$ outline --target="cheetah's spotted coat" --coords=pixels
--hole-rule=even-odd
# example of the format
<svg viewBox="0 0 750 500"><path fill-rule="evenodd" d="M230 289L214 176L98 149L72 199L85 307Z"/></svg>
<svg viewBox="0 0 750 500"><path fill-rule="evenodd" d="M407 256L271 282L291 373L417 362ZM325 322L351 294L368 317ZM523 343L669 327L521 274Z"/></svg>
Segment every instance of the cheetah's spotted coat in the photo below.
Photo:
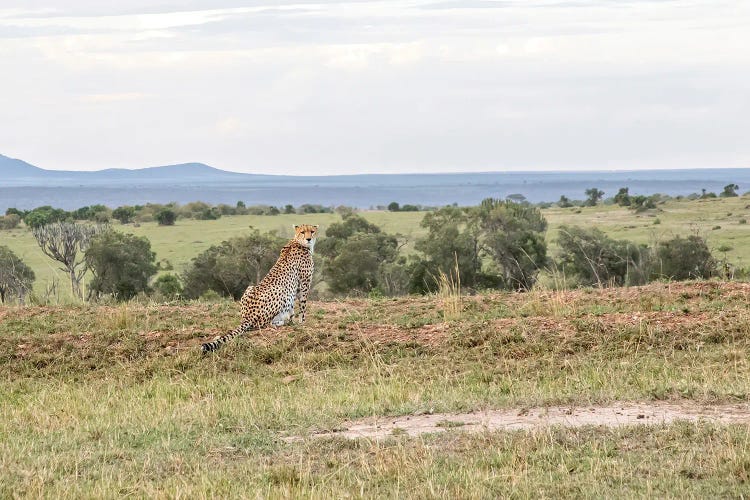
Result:
<svg viewBox="0 0 750 500"><path fill-rule="evenodd" d="M283 325L290 321L293 315L295 299L298 303L298 315L300 323L305 321L306 303L313 272L313 262L312 253L316 239L317 225L297 225L295 229L295 237L282 248L279 258L263 280L255 286L249 286L241 299L241 311L243 320L239 326L229 333L202 345L202 352L206 353L217 349L222 345L236 336L254 329L259 329L269 325Z"/></svg>

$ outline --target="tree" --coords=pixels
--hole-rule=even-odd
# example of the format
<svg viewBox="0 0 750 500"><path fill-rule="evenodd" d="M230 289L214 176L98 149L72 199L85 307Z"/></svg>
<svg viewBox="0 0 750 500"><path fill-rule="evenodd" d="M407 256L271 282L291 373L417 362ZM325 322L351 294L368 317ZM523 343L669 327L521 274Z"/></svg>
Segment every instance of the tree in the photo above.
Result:
<svg viewBox="0 0 750 500"><path fill-rule="evenodd" d="M188 298L198 298L206 292L212 290L224 296L230 296L236 300L241 297L248 285L257 284L274 264L286 240L277 236L275 232L263 233L254 228L249 235L231 238L211 247L191 260L191 264L182 276L184 295Z"/></svg>
<svg viewBox="0 0 750 500"><path fill-rule="evenodd" d="M629 194L629 187L624 187L619 189L618 193L614 197L614 202L619 205L624 207L631 205L631 198Z"/></svg>
<svg viewBox="0 0 750 500"><path fill-rule="evenodd" d="M395 202L391 202L387 207L388 210L392 212L398 212L400 209L400 207L399 203L394 201Z"/></svg>
<svg viewBox="0 0 750 500"><path fill-rule="evenodd" d="M438 285L436 280L441 271L450 277L457 265L462 285L469 288L477 288L482 282L484 277L481 272L482 265L478 231L475 221L470 218L466 210L450 206L425 214L420 225L427 230L427 235L416 240L415 249L423 255L419 258L412 258L409 267L409 291L413 293L423 293L436 290Z"/></svg>
<svg viewBox="0 0 750 500"><path fill-rule="evenodd" d="M174 225L177 218L175 211L169 208L163 208L155 214L155 218L159 225L165 226L169 226Z"/></svg>
<svg viewBox="0 0 750 500"><path fill-rule="evenodd" d="M74 220L86 220L103 223L109 222L110 218L110 211L106 206L99 204L95 205L82 207L71 212L70 215Z"/></svg>
<svg viewBox="0 0 750 500"><path fill-rule="evenodd" d="M284 208L284 214L295 214L296 212L294 206L290 204L286 204Z"/></svg>
<svg viewBox="0 0 750 500"><path fill-rule="evenodd" d="M614 240L595 228L588 229L580 227L562 225L559 231L558 244L560 248L560 264L566 274L569 273L577 277L582 285L617 286L643 284L647 281L648 274L647 267L647 252L645 248L625 240Z"/></svg>
<svg viewBox="0 0 750 500"><path fill-rule="evenodd" d="M316 252L323 257L323 277L332 293L367 293L374 290L378 290L383 293L390 293L403 288L403 283L397 283L392 280L400 275L405 283L405 275L403 270L397 271L394 267L398 258L399 243L396 236L383 233L380 228L358 215L351 213L344 216L341 222L332 224L327 228L326 235L316 246Z"/></svg>
<svg viewBox="0 0 750 500"><path fill-rule="evenodd" d="M527 199L526 198L523 194L518 193L514 193L509 195L508 196L507 194L506 199L511 201L515 203L519 203L522 204L527 203Z"/></svg>
<svg viewBox="0 0 750 500"><path fill-rule="evenodd" d="M557 204L561 208L567 208L573 206L569 198L564 195L561 195L559 200Z"/></svg>
<svg viewBox="0 0 750 500"><path fill-rule="evenodd" d="M539 271L547 264L547 249L545 238L547 223L539 208L488 198L483 201L476 213L480 231L480 240L483 250L487 253L502 272L506 288L520 290L530 290L535 282Z"/></svg>
<svg viewBox="0 0 750 500"><path fill-rule="evenodd" d="M43 207L38 207L25 214L23 219L25 224L32 229L57 222L68 220L70 216L70 214L64 210L52 208L51 206L41 206Z"/></svg>
<svg viewBox="0 0 750 500"><path fill-rule="evenodd" d="M14 297L23 304L26 294L31 291L35 276L34 272L6 246L0 246L0 302L5 303L11 301Z"/></svg>
<svg viewBox="0 0 750 500"><path fill-rule="evenodd" d="M183 292L183 288L180 280L178 276L174 274L163 274L155 280L152 286L153 289L164 297L170 299L177 299Z"/></svg>
<svg viewBox="0 0 750 500"><path fill-rule="evenodd" d="M131 206L122 206L115 209L112 213L112 217L117 220L121 222L121 224L126 224L132 221L135 216L136 212L135 208Z"/></svg>
<svg viewBox="0 0 750 500"><path fill-rule="evenodd" d="M638 212L642 212L647 210L656 208L656 195L649 196L641 195L635 195L630 198L631 203L630 208Z"/></svg>
<svg viewBox="0 0 750 500"><path fill-rule="evenodd" d="M585 190L585 193L587 197L584 204L592 207L597 205L602 198L605 193L597 188L590 188Z"/></svg>
<svg viewBox="0 0 750 500"><path fill-rule="evenodd" d="M739 185L731 183L725 186L724 187L722 193L718 196L723 197L737 197L738 195L736 191L739 189Z"/></svg>
<svg viewBox="0 0 750 500"><path fill-rule="evenodd" d="M108 230L93 237L89 246L85 252L85 261L94 276L89 287L89 298L105 295L111 295L120 300L128 300L140 292L147 290L150 278L158 271L155 262L155 255L147 238L119 232Z"/></svg>
<svg viewBox="0 0 750 500"><path fill-rule="evenodd" d="M32 233L44 254L63 265L61 269L67 273L71 281L71 288L75 297L83 299L80 282L88 267L83 256L79 259L79 253L85 252L94 236L102 232L107 227L100 225L89 225L70 222L59 222L32 228Z"/></svg>
<svg viewBox="0 0 750 500"><path fill-rule="evenodd" d="M677 237L658 244L656 249L652 275L656 278L665 278L674 280L701 279L709 278L717 274L717 263L712 255L704 238L697 235L692 235L685 238Z"/></svg>

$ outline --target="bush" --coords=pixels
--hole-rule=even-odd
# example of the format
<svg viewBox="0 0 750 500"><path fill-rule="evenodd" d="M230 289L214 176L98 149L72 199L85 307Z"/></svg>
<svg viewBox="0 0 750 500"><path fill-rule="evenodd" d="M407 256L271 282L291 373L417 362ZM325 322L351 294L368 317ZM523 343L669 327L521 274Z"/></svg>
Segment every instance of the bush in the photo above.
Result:
<svg viewBox="0 0 750 500"><path fill-rule="evenodd" d="M188 298L197 298L203 296L207 291L211 290L223 296L229 296L237 300L241 297L248 285L258 283L274 264L286 240L277 236L274 232L263 234L254 229L250 235L232 238L210 248L193 258L190 265L183 275L184 295Z"/></svg>
<svg viewBox="0 0 750 500"><path fill-rule="evenodd" d="M597 205L602 198L605 193L597 188L590 188L585 190L585 195L586 193L587 198L584 202L585 206L589 206L592 207Z"/></svg>
<svg viewBox="0 0 750 500"><path fill-rule="evenodd" d="M656 278L663 278L675 280L698 279L705 279L717 275L718 269L717 262L711 254L705 239L695 234L685 238L678 237L658 244L656 249L652 272L652 276Z"/></svg>
<svg viewBox="0 0 750 500"><path fill-rule="evenodd" d="M70 219L70 214L64 210L52 208L51 206L41 206L43 207L38 207L25 214L23 220L26 225L31 228L35 228Z"/></svg>
<svg viewBox="0 0 750 500"><path fill-rule="evenodd" d="M367 294L376 289L385 294L400 293L405 287L405 275L402 268L404 261L398 262L398 241L396 236L383 233L380 228L358 215L351 213L345 216L341 222L332 224L326 231L326 237L316 245L316 250L323 258L323 277L330 291L337 294L348 294L352 293Z"/></svg>
<svg viewBox="0 0 750 500"><path fill-rule="evenodd" d="M629 194L629 188L624 187L619 189L618 193L614 196L613 201L617 204L621 206L631 206L631 198Z"/></svg>
<svg viewBox="0 0 750 500"><path fill-rule="evenodd" d="M133 221L134 216L135 218L136 211L134 207L130 206L122 206L115 209L112 213L112 217L117 220L121 222L121 224L126 224Z"/></svg>
<svg viewBox="0 0 750 500"><path fill-rule="evenodd" d="M31 291L35 276L34 272L6 246L0 246L0 302L4 303L12 301L14 298L23 303L26 295Z"/></svg>
<svg viewBox="0 0 750 500"><path fill-rule="evenodd" d="M530 290L535 282L539 271L547 265L547 248L545 240L547 222L538 208L501 200L487 199L482 202L476 214L478 226L480 230L480 242L487 253L501 272L506 288L518 290Z"/></svg>
<svg viewBox="0 0 750 500"><path fill-rule="evenodd" d="M20 224L21 220L20 216L12 213L4 216L0 216L0 229L10 230L16 228Z"/></svg>
<svg viewBox="0 0 750 500"><path fill-rule="evenodd" d="M182 295L183 289L181 282L178 276L174 274L163 274L156 279L152 285L153 291L164 297L170 299L175 299Z"/></svg>
<svg viewBox="0 0 750 500"><path fill-rule="evenodd" d="M436 292L438 286L437 279L441 271L447 275L451 274L457 263L462 286L469 288L478 288L480 279L481 263L478 228L473 224L469 224L470 217L466 210L456 207L445 207L425 215L420 225L428 230L426 236L416 241L415 249L423 255L419 258L412 258L409 267L409 292L414 293Z"/></svg>
<svg viewBox="0 0 750 500"><path fill-rule="evenodd" d="M165 226L169 226L174 225L177 218L175 211L169 208L164 208L155 213L155 218L159 225Z"/></svg>
<svg viewBox="0 0 750 500"><path fill-rule="evenodd" d="M645 284L648 275L647 268L648 255L645 248L626 240L613 240L596 228L589 229L573 226L561 226L558 239L560 250L559 264L565 273L569 273L578 278L581 285L614 286Z"/></svg>
<svg viewBox="0 0 750 500"><path fill-rule="evenodd" d="M154 263L155 255L147 238L132 235L109 230L94 237L85 253L85 260L94 276L89 287L89 297L98 297L104 295L111 295L120 300L128 300L140 292L147 291L150 278L158 271Z"/></svg>

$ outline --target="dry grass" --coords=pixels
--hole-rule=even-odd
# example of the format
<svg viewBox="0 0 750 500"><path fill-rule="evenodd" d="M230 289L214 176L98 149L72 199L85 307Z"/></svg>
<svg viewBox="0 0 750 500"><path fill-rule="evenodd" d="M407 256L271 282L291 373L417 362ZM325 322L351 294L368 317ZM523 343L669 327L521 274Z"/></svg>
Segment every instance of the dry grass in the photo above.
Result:
<svg viewBox="0 0 750 500"><path fill-rule="evenodd" d="M167 305L129 303L124 306L0 307L0 497L206 497L210 496L319 497L366 496L466 497L741 496L750 482L749 437L747 427L681 423L658 427L553 429L538 433L510 432L464 434L459 426L442 435L417 438L399 435L380 443L334 439L288 443L282 438L334 429L347 420L361 417L553 405L583 405L621 400L691 400L702 404L750 402L750 284L708 282L681 284L656 284L641 288L480 295L462 298L461 317L445 323L440 297L385 299L311 303L307 325L266 330L231 343L213 356L200 357L199 343L234 326L238 318L236 305L228 302Z"/></svg>
<svg viewBox="0 0 750 500"><path fill-rule="evenodd" d="M461 316L463 306L460 273L457 256L455 256L455 265L448 275L441 268L436 279L436 283L438 287L437 295L440 301L443 318L446 321L458 320Z"/></svg>

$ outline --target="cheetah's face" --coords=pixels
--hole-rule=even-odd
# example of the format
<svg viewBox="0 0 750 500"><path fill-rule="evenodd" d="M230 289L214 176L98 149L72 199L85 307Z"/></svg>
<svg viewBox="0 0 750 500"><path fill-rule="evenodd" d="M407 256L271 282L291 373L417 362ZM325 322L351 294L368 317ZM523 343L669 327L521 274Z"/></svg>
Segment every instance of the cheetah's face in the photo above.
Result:
<svg viewBox="0 0 750 500"><path fill-rule="evenodd" d="M294 239L303 246L307 247L313 250L316 240L319 225L309 225L306 224L302 225L294 225L295 235Z"/></svg>

